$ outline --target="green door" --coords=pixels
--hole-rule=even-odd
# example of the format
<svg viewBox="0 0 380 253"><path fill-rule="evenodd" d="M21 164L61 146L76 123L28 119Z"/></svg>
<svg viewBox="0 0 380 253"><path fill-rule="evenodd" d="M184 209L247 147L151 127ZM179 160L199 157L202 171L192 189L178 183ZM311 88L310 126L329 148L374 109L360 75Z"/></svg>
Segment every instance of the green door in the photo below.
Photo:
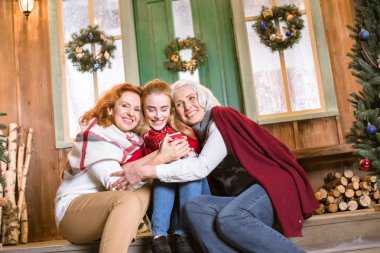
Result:
<svg viewBox="0 0 380 253"><path fill-rule="evenodd" d="M191 5L195 36L205 42L208 55L207 62L199 68L200 82L211 89L215 95L223 105L231 106L242 112L242 102L239 76L233 32L232 21L232 11L230 5L230 0L191 0ZM135 0L134 3L136 32L139 62L140 78L142 84L156 77L171 83L178 79L178 75L170 72L162 66L166 58L163 52L164 47L174 38L174 29L171 4L172 0Z"/></svg>

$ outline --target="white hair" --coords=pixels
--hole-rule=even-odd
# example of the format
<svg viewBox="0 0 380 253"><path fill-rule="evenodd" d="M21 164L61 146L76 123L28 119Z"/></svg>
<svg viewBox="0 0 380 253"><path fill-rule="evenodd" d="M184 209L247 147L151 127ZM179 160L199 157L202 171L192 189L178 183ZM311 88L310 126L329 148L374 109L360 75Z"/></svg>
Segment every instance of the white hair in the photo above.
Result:
<svg viewBox="0 0 380 253"><path fill-rule="evenodd" d="M198 101L201 106L207 111L211 109L216 106L219 106L220 104L216 97L213 94L211 90L205 87L196 81L183 79L179 80L172 84L171 89L171 95L173 96L179 88L186 86L194 90L196 93L198 97Z"/></svg>

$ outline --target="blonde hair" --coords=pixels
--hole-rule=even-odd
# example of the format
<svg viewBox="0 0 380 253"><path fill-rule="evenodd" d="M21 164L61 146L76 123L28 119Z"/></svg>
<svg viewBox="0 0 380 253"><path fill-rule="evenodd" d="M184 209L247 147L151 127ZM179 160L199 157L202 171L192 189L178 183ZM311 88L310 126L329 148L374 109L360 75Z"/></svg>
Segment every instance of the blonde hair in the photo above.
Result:
<svg viewBox="0 0 380 253"><path fill-rule="evenodd" d="M141 98L143 111L144 112L145 100L148 95L154 94L159 95L157 94L162 94L168 96L170 100L170 115L167 124L177 131L178 131L184 134L188 137L192 139L196 139L196 136L191 127L188 126L178 119L175 112L174 105L171 95L171 89L169 84L165 82L158 79L155 79L145 84L142 88L142 94ZM144 116L143 124L141 128L140 135L143 136L149 131L150 126L146 121Z"/></svg>
<svg viewBox="0 0 380 253"><path fill-rule="evenodd" d="M211 110L213 107L222 105L221 104L213 94L212 91L199 83L195 81L191 80L181 79L183 80L179 80L172 84L171 88L172 90L171 95L174 95L178 89L185 86L190 88L194 90L196 93L198 97L198 101L201 107L203 107L205 111Z"/></svg>
<svg viewBox="0 0 380 253"><path fill-rule="evenodd" d="M141 97L142 91L140 86L134 85L130 83L123 83L114 86L103 94L96 102L95 107L86 112L80 119L79 123L83 126L87 124L91 119L96 118L98 121L98 125L105 127L108 127L114 123L112 115L109 115L107 108L114 108L116 102L121 96L125 92L131 92L135 93ZM141 121L142 116L139 120Z"/></svg>

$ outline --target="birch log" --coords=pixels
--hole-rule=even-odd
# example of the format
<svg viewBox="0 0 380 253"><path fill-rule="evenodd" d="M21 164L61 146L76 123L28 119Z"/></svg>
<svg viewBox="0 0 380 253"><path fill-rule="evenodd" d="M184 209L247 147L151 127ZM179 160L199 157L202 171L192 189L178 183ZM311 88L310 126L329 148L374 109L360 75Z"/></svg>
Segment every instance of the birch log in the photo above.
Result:
<svg viewBox="0 0 380 253"><path fill-rule="evenodd" d="M28 241L28 221L27 206L26 202L24 202L22 214L21 218L20 231L20 243L22 243L26 244Z"/></svg>
<svg viewBox="0 0 380 253"><path fill-rule="evenodd" d="M16 207L15 193L16 175L16 167L17 145L17 135L18 137L17 128L17 124L13 123L12 122L9 126L8 148L9 160L8 168L5 173L5 180L6 184L5 191L5 197L7 197L11 203L13 207Z"/></svg>
<svg viewBox="0 0 380 253"><path fill-rule="evenodd" d="M25 145L26 144L23 143L19 144L17 155L17 187L18 193L19 195L20 191L22 183L22 173L24 161Z"/></svg>
<svg viewBox="0 0 380 253"><path fill-rule="evenodd" d="M25 191L26 187L27 177L32 150L32 143L33 129L29 128L27 136L26 148L25 161L22 169L22 173L21 186L19 192L19 196L17 205L19 210L18 217L20 221L21 217L21 216L25 199Z"/></svg>
<svg viewBox="0 0 380 253"><path fill-rule="evenodd" d="M0 161L0 198L3 198L4 194L4 189L5 183L4 185L5 179L5 174L7 167L7 163ZM7 149L7 135L4 130L0 130L0 136L6 141L1 144L1 146L2 144L4 148ZM1 205L0 208L0 233L1 235L2 221L2 215L3 211L2 208L5 205ZM8 156L8 151L3 152ZM2 241L0 236L0 242Z"/></svg>
<svg viewBox="0 0 380 253"><path fill-rule="evenodd" d="M19 222L17 209L16 202L15 190L16 182L16 171L17 141L18 133L17 124L11 123L9 126L8 147L9 161L8 168L5 173L5 181L6 185L5 190L5 197L8 199L9 203L5 208L3 215L4 215L2 227L2 243L5 245L14 245L18 244L19 236Z"/></svg>

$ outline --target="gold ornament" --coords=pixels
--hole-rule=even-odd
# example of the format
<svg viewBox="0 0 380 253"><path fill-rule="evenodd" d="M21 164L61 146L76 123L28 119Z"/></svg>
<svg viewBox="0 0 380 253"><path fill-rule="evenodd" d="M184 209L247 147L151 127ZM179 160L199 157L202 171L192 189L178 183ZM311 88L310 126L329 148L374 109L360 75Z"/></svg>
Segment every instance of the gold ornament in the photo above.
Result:
<svg viewBox="0 0 380 253"><path fill-rule="evenodd" d="M171 56L171 60L174 62L178 62L179 56L176 54L175 54Z"/></svg>
<svg viewBox="0 0 380 253"><path fill-rule="evenodd" d="M283 35L281 34L276 34L276 40L277 42L281 42L283 39Z"/></svg>
<svg viewBox="0 0 380 253"><path fill-rule="evenodd" d="M97 61L98 60L102 58L103 57L103 53L101 52L99 52L96 56Z"/></svg>
<svg viewBox="0 0 380 253"><path fill-rule="evenodd" d="M292 22L292 20L296 17L294 15L290 14L288 14L286 18L286 19L288 23Z"/></svg>
<svg viewBox="0 0 380 253"><path fill-rule="evenodd" d="M276 39L276 34L271 34L270 36L270 40L273 41L277 40Z"/></svg>
<svg viewBox="0 0 380 253"><path fill-rule="evenodd" d="M107 51L104 53L104 57L107 61L109 59L110 55Z"/></svg>
<svg viewBox="0 0 380 253"><path fill-rule="evenodd" d="M273 15L273 13L271 9L269 8L265 8L267 9L264 9L262 13L263 13L263 17L265 18L274 16Z"/></svg>

